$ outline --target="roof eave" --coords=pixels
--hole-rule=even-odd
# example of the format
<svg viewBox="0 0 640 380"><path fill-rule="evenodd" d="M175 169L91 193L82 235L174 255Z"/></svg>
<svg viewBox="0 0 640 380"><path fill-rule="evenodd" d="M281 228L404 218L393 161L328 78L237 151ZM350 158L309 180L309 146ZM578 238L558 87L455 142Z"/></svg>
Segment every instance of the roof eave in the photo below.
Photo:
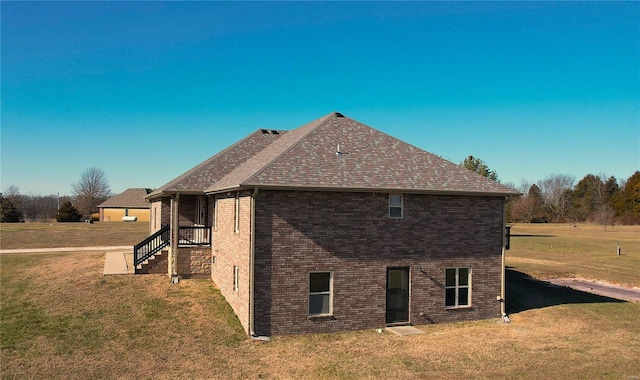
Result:
<svg viewBox="0 0 640 380"><path fill-rule="evenodd" d="M437 195L456 195L479 196L505 197L519 195L519 193L515 192L470 191L439 189L420 189L398 188L349 187L321 186L295 186L273 185L255 184L248 183L219 189L213 188L207 189L204 193L208 195L224 193L225 192L256 188L268 190L297 191L321 191L344 192L365 192L388 193L405 193Z"/></svg>
<svg viewBox="0 0 640 380"><path fill-rule="evenodd" d="M144 199L150 202L150 201L162 198L170 197L170 196L175 194L188 195L204 195L207 193L202 190L162 190L162 191L149 194Z"/></svg>

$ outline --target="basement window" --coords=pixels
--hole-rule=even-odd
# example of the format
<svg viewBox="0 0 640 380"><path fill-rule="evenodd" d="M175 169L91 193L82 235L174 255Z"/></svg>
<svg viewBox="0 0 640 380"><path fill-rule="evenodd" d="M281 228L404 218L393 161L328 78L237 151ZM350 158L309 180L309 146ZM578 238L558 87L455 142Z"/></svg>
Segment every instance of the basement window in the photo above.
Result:
<svg viewBox="0 0 640 380"><path fill-rule="evenodd" d="M465 267L458 268L446 268L445 291L445 306L448 308L469 307L471 304L471 268Z"/></svg>
<svg viewBox="0 0 640 380"><path fill-rule="evenodd" d="M332 272L311 272L309 275L309 316L314 316L331 315L332 311Z"/></svg>

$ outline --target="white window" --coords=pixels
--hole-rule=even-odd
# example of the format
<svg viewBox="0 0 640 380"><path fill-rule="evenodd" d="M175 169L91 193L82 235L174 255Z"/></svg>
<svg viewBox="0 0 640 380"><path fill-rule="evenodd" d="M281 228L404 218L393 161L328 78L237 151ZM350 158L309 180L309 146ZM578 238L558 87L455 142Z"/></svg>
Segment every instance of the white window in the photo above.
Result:
<svg viewBox="0 0 640 380"><path fill-rule="evenodd" d="M465 307L471 305L471 269L467 267L463 267L459 268L446 268L445 293L446 291L445 300L445 306L453 308L456 307Z"/></svg>
<svg viewBox="0 0 640 380"><path fill-rule="evenodd" d="M239 227L240 221L239 223L240 215L240 206L239 201L240 201L238 192L236 192L235 197L235 216L234 220L235 220L234 230L237 234L239 231Z"/></svg>
<svg viewBox="0 0 640 380"><path fill-rule="evenodd" d="M392 218L399 219L403 218L403 194L389 194L389 217Z"/></svg>
<svg viewBox="0 0 640 380"><path fill-rule="evenodd" d="M240 291L239 290L239 268L238 266L234 266L233 269L233 290L236 292Z"/></svg>
<svg viewBox="0 0 640 380"><path fill-rule="evenodd" d="M311 272L309 276L309 316L324 315L328 315L332 314L332 272Z"/></svg>

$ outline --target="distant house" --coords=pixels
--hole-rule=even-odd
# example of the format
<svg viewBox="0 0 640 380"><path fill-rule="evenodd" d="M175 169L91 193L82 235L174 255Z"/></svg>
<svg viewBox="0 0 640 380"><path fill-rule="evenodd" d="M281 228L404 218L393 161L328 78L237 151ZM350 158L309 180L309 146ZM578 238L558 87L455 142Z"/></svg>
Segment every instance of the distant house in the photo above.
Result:
<svg viewBox="0 0 640 380"><path fill-rule="evenodd" d="M130 188L125 191L108 199L98 206L100 215L100 221L119 221L128 220L133 221L134 217L137 221L146 222L150 221L150 204L144 198L153 190L145 188Z"/></svg>
<svg viewBox="0 0 640 380"><path fill-rule="evenodd" d="M291 131L260 129L149 194L152 213L150 229L156 233L134 249L137 272L150 272L146 265L173 276L210 275L228 301L248 334L265 335L329 332L382 327L397 324L421 324L500 317L504 298L505 199L515 192L495 182L338 113L332 113Z"/></svg>

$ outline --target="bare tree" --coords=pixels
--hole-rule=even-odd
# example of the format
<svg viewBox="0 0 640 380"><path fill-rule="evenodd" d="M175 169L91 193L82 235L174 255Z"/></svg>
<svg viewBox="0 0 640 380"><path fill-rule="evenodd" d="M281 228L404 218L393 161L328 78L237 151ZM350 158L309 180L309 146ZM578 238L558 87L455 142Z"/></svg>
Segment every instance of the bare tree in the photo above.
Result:
<svg viewBox="0 0 640 380"><path fill-rule="evenodd" d="M559 219L563 219L566 217L570 204L571 189L573 188L575 177L570 175L556 174L552 174L538 182L539 186L541 190L546 204L550 211Z"/></svg>
<svg viewBox="0 0 640 380"><path fill-rule="evenodd" d="M76 205L85 218L98 211L97 206L109 197L111 193L109 184L104 173L101 169L93 167L88 169L83 172L78 183L72 185Z"/></svg>

